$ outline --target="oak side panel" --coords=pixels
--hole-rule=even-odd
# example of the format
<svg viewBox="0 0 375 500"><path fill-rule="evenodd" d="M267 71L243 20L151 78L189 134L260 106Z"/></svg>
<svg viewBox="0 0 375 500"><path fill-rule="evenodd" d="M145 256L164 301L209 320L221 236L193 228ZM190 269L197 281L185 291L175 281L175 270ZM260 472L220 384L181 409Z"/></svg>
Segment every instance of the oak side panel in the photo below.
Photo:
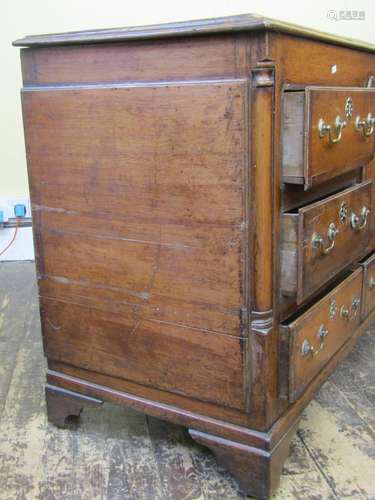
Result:
<svg viewBox="0 0 375 500"><path fill-rule="evenodd" d="M115 299L126 313L130 310L139 318L151 318L233 335L241 335L241 313L244 303L244 264L246 221L243 183L247 166L247 82L242 80L214 84L143 86L23 92L24 113L31 193L38 253L42 256L38 267L41 293L51 297L92 302Z"/></svg>
<svg viewBox="0 0 375 500"><path fill-rule="evenodd" d="M228 77L246 76L246 60L249 35L237 34L235 35L215 35L180 38L182 37L156 40L131 40L121 43L103 43L72 46L30 48L21 50L21 57L24 85L50 85L62 83L77 83L139 81L166 81L208 79ZM255 41L259 36L251 35Z"/></svg>
<svg viewBox="0 0 375 500"><path fill-rule="evenodd" d="M71 303L41 298L41 319L45 352L48 358L115 377L129 380L149 386L238 409L244 409L245 391L243 380L243 353L246 348L246 339L240 339L230 336L213 334L185 328L170 324L162 324L130 317L115 316L109 312L94 309Z"/></svg>

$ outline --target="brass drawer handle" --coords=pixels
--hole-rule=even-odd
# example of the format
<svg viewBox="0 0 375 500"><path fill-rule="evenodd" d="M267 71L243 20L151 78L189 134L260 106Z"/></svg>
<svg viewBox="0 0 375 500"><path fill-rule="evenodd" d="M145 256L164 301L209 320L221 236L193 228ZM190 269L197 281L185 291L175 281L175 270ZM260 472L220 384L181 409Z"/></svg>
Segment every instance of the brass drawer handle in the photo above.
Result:
<svg viewBox="0 0 375 500"><path fill-rule="evenodd" d="M314 357L318 355L324 348L325 345L324 342L328 334L328 331L326 327L322 324L319 329L317 335L317 336L319 340L319 344L318 348L314 348L307 339L304 340L302 344L301 350L301 354L304 358L310 355Z"/></svg>
<svg viewBox="0 0 375 500"><path fill-rule="evenodd" d="M341 140L342 136L343 129L346 127L347 123L346 121L341 119L340 116L337 116L334 125L327 124L322 117L319 121L318 126L319 133L319 137L322 138L328 133L329 143L333 144L337 143ZM334 133L336 134L334 137Z"/></svg>
<svg viewBox="0 0 375 500"><path fill-rule="evenodd" d="M327 237L329 241L329 246L324 247L325 244L324 239L320 234L314 233L312 237L312 244L313 248L320 249L323 254L329 254L333 249L335 245L335 238L339 231L336 227L334 223L330 223L327 233Z"/></svg>
<svg viewBox="0 0 375 500"><path fill-rule="evenodd" d="M363 137L368 137L373 134L375 126L375 117L373 117L371 113L368 113L366 119L361 119L361 117L357 115L355 123L356 129L362 133Z"/></svg>
<svg viewBox="0 0 375 500"><path fill-rule="evenodd" d="M364 229L367 225L368 219L369 213L370 215L370 210L367 206L363 206L361 210L361 214L359 216L357 215L353 212L351 215L350 221L352 229L356 231L358 231Z"/></svg>
<svg viewBox="0 0 375 500"><path fill-rule="evenodd" d="M368 286L371 291L374 287L375 289L375 278L371 277L368 281Z"/></svg>
<svg viewBox="0 0 375 500"><path fill-rule="evenodd" d="M344 305L340 307L340 317L345 320L348 321L354 320L357 316L359 309L360 303L360 299L357 297L353 297L351 307L351 309Z"/></svg>

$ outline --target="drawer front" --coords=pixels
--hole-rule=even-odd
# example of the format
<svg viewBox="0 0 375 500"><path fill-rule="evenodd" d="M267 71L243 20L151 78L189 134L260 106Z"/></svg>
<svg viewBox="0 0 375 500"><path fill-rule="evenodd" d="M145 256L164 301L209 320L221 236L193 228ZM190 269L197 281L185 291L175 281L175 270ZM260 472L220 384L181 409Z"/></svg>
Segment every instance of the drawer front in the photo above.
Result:
<svg viewBox="0 0 375 500"><path fill-rule="evenodd" d="M374 254L362 264L364 270L363 283L362 308L362 315L364 320L372 311L375 307L375 254Z"/></svg>
<svg viewBox="0 0 375 500"><path fill-rule="evenodd" d="M284 92L283 133L283 176L284 182L304 184L306 189L366 164L374 157L375 89L348 88L307 87L303 92Z"/></svg>
<svg viewBox="0 0 375 500"><path fill-rule="evenodd" d="M360 310L361 306L362 276L363 270L359 268L333 290L290 324L281 327L282 331L283 352L288 354L289 370L287 384L289 395L289 400L295 401L311 381L334 354L351 336L359 325L361 318Z"/></svg>
<svg viewBox="0 0 375 500"><path fill-rule="evenodd" d="M370 232L370 220L372 181L369 180L299 209L294 213L284 214L282 218L281 271L281 287L284 294L289 295L296 295L297 303L301 303L336 275L340 271L359 258L364 254L369 240Z"/></svg>

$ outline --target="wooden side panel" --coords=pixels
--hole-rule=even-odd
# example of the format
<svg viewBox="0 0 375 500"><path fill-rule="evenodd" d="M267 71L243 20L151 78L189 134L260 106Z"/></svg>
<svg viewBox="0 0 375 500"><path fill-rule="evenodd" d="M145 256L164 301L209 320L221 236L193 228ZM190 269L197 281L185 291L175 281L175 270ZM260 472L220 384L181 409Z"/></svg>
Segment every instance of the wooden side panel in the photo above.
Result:
<svg viewBox="0 0 375 500"><path fill-rule="evenodd" d="M123 43L91 44L78 46L46 47L21 50L24 85L48 85L62 83L81 83L134 81L187 80L230 77L235 77L245 73L243 35L214 35L212 36L183 38L179 37L170 39L129 41Z"/></svg>
<svg viewBox="0 0 375 500"><path fill-rule="evenodd" d="M245 392L242 374L243 353L247 341L229 336L213 334L169 324L162 324L130 317L117 316L109 312L101 311L76 304L42 298L41 304L43 335L46 355L51 359L119 378L126 379L157 388L238 409L244 409Z"/></svg>
<svg viewBox="0 0 375 500"><path fill-rule="evenodd" d="M96 307L103 307L103 301L118 313L234 335L241 335L241 309L245 306L243 293L245 278L243 272L246 226L244 182L247 165L247 82L230 81L216 84L133 86L24 92L23 99L31 194L39 259L40 289L42 295L74 301L78 296Z"/></svg>

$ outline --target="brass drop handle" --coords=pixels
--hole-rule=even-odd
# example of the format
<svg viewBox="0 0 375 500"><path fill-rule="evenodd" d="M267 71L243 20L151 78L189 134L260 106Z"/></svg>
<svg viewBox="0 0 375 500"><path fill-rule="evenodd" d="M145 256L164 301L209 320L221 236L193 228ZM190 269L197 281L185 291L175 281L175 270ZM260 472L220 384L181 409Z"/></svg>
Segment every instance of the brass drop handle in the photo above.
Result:
<svg viewBox="0 0 375 500"><path fill-rule="evenodd" d="M351 215L350 219L351 227L356 231L357 231L364 229L367 225L368 219L369 213L370 215L370 210L367 206L363 206L361 210L361 214L359 216L353 212Z"/></svg>
<svg viewBox="0 0 375 500"><path fill-rule="evenodd" d="M360 303L360 299L357 297L353 297L351 307L351 309L345 305L341 306L340 311L340 315L341 319L348 321L354 320L357 316L359 309Z"/></svg>
<svg viewBox="0 0 375 500"><path fill-rule="evenodd" d="M312 346L310 342L306 339L303 341L301 349L301 354L304 358L310 355L314 357L318 355L324 348L325 345L324 342L328 334L328 331L326 327L325 327L323 323L319 328L317 335L317 336L319 340L319 346L316 348Z"/></svg>
<svg viewBox="0 0 375 500"><path fill-rule="evenodd" d="M370 113L369 112L367 116L364 120L359 116L356 117L355 125L357 130L362 133L363 137L368 137L372 135L374 131L375 125L375 117Z"/></svg>
<svg viewBox="0 0 375 500"><path fill-rule="evenodd" d="M346 127L347 123L346 121L341 119L340 116L337 116L334 125L327 124L322 117L319 121L318 126L319 133L319 137L322 138L328 133L329 143L333 144L337 143L341 140L342 136L343 129Z"/></svg>
<svg viewBox="0 0 375 500"><path fill-rule="evenodd" d="M333 249L335 245L335 238L339 231L336 227L334 223L330 223L328 229L327 233L327 237L329 242L329 245L325 247L325 243L324 239L320 234L314 233L312 237L312 244L313 248L320 249L323 254L329 254Z"/></svg>
<svg viewBox="0 0 375 500"><path fill-rule="evenodd" d="M371 291L374 287L375 289L375 278L371 277L368 281L368 286Z"/></svg>

